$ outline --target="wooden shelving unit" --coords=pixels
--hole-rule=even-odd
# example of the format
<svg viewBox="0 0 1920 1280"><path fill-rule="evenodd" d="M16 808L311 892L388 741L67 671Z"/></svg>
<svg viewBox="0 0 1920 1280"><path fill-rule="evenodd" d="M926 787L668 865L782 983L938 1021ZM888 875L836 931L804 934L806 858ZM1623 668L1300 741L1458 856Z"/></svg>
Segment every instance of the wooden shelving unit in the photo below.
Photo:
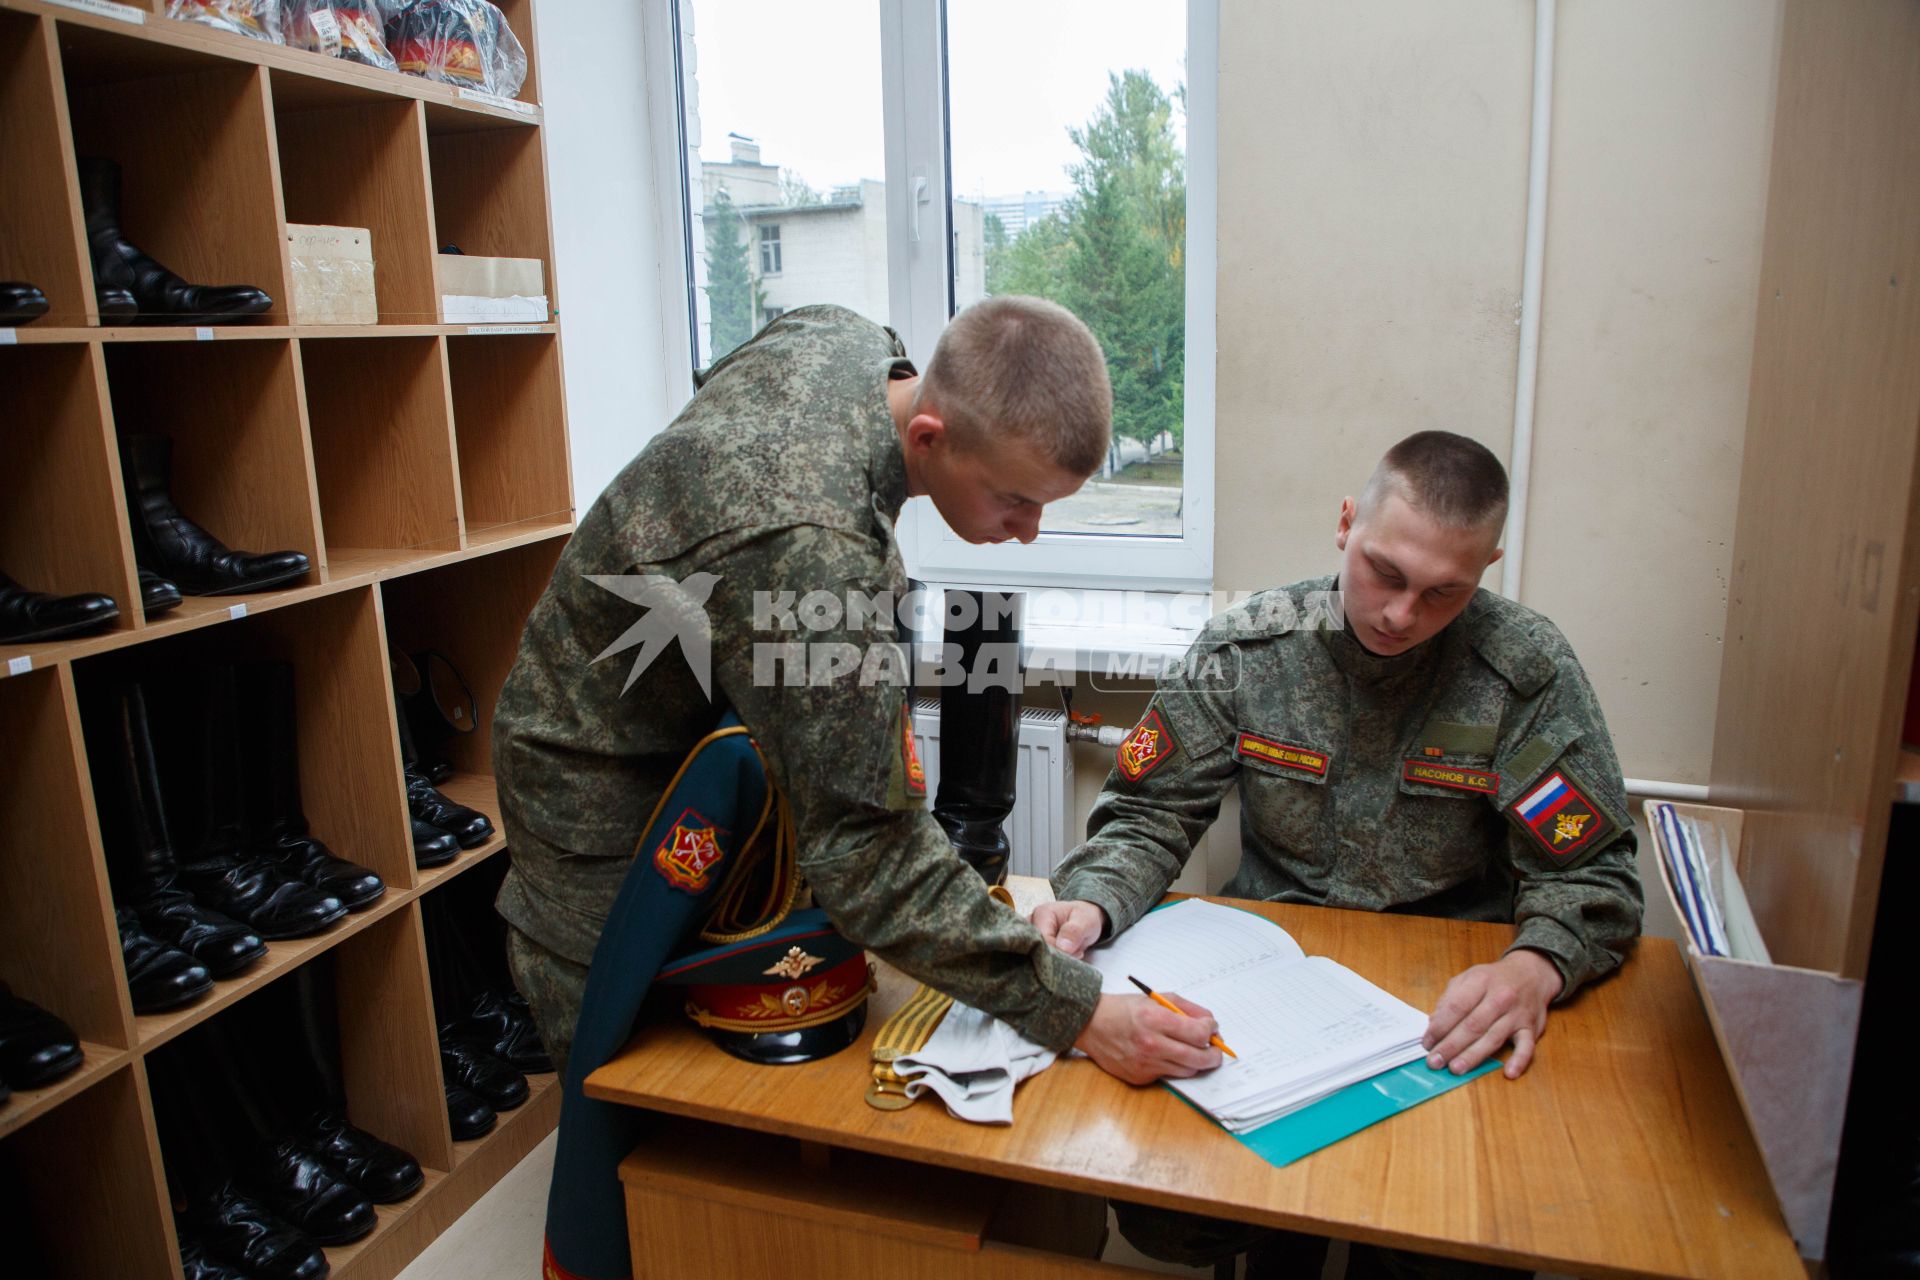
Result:
<svg viewBox="0 0 1920 1280"><path fill-rule="evenodd" d="M430 872L413 867L387 648L446 652L473 687L482 715L473 733L452 738L450 797L498 816L488 751L492 710L525 620L574 525L557 324L441 324L437 247L543 259L554 287L532 0L500 0L532 64L519 100L504 100L164 18L164 0L128 5L0 0L0 279L32 281L50 296L51 314L0 335L0 385L7 387L9 462L0 469L0 568L40 591L106 591L122 608L111 629L70 641L0 647L0 878L0 980L73 1024L87 1053L78 1073L0 1105L0 1167L22 1173L57 1276L179 1277L181 1273L146 1056L324 955L339 973L341 1058L353 1121L411 1151L428 1171L422 1191L381 1211L372 1237L329 1253L333 1276L369 1280L393 1276L554 1126L559 1102L551 1077L532 1077L532 1097L476 1142L453 1142L442 1097L421 900L505 850L499 837ZM138 1017L126 992L81 707L93 688L210 661L287 661L295 672L302 796L316 835L387 880L383 898L316 937L269 943L269 956L186 1009ZM307 551L315 570L284 590L196 599L150 622L142 618L119 456L123 436L158 431L174 439L176 500L230 546ZM102 326L95 302L75 156L98 152L121 162L128 237L193 281L256 283L276 298L273 310L237 323L200 327ZM288 221L369 227L377 264L379 322L372 326L302 325L291 306Z"/></svg>

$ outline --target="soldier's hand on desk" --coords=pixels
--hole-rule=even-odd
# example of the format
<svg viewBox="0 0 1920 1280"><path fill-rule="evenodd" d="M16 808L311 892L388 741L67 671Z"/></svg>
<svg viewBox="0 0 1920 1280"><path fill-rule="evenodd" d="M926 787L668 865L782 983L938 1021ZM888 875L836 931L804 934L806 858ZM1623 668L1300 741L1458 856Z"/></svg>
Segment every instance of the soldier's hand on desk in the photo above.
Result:
<svg viewBox="0 0 1920 1280"><path fill-rule="evenodd" d="M1549 1005L1559 994L1564 983L1556 967L1539 952L1519 948L1493 963L1474 966L1458 975L1448 984L1432 1015L1422 1043L1429 1052L1427 1064L1435 1069L1447 1065L1456 1075L1471 1070L1511 1040L1515 1048L1503 1071L1509 1080L1525 1072L1534 1055L1535 1046L1546 1025Z"/></svg>
<svg viewBox="0 0 1920 1280"><path fill-rule="evenodd" d="M1105 931L1107 922L1104 911L1093 903L1082 900L1046 902L1036 906L1031 916L1031 921L1047 942L1069 956L1083 959L1087 950L1099 941Z"/></svg>
<svg viewBox="0 0 1920 1280"><path fill-rule="evenodd" d="M1181 1016L1140 995L1102 995L1092 1018L1074 1044L1103 1069L1130 1084L1147 1084L1163 1077L1188 1077L1221 1065L1221 1052L1207 1042L1218 1030L1211 1012L1176 995L1168 995L1188 1016Z"/></svg>

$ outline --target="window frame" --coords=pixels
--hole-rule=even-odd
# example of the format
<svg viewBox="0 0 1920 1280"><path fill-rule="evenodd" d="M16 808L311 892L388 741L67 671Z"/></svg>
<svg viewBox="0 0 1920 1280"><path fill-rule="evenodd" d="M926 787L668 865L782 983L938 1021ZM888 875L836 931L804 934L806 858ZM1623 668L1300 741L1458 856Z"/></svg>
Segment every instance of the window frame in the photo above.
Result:
<svg viewBox="0 0 1920 1280"><path fill-rule="evenodd" d="M1211 587L1214 537L1219 0L1188 0L1186 336L1182 533L1164 538L1043 533L1030 545L972 546L953 535L930 502L912 501L902 513L897 531L904 557L916 576L946 584L1049 585L1177 591ZM916 363L924 367L950 315L956 248L952 227L944 0L880 0L881 45L890 321ZM689 112L683 70L692 65L693 5L687 0L647 6L652 119L662 236L661 297L685 299L685 323L662 325L669 369L686 370L667 386L670 416L691 392L702 303L695 220L688 196L700 172L697 78Z"/></svg>
<svg viewBox="0 0 1920 1280"><path fill-rule="evenodd" d="M777 276L782 273L781 225L777 223L764 223L757 226L760 270L761 277ZM768 266L770 249L772 266Z"/></svg>

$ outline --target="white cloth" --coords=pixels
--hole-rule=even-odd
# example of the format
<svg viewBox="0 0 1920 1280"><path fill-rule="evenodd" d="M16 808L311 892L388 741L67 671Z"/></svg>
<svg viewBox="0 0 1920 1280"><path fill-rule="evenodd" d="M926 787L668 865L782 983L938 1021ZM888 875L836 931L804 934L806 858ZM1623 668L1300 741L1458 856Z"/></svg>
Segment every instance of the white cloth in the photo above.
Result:
<svg viewBox="0 0 1920 1280"><path fill-rule="evenodd" d="M1024 1038L1012 1027L980 1011L955 1002L921 1051L894 1059L893 1072L906 1079L907 1095L916 1098L927 1091L938 1095L953 1116L978 1123L1012 1124L1012 1098L1017 1083L1051 1066L1057 1053Z"/></svg>

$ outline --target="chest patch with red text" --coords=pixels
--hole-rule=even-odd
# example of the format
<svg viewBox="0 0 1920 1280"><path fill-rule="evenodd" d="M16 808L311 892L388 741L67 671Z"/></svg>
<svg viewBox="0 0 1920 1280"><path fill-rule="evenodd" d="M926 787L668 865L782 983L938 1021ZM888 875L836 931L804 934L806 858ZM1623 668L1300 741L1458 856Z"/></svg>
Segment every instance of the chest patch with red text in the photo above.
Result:
<svg viewBox="0 0 1920 1280"><path fill-rule="evenodd" d="M1331 759L1326 753L1293 744L1286 743L1247 732L1240 732L1236 742L1236 753L1240 758L1258 761L1318 777L1325 777Z"/></svg>

